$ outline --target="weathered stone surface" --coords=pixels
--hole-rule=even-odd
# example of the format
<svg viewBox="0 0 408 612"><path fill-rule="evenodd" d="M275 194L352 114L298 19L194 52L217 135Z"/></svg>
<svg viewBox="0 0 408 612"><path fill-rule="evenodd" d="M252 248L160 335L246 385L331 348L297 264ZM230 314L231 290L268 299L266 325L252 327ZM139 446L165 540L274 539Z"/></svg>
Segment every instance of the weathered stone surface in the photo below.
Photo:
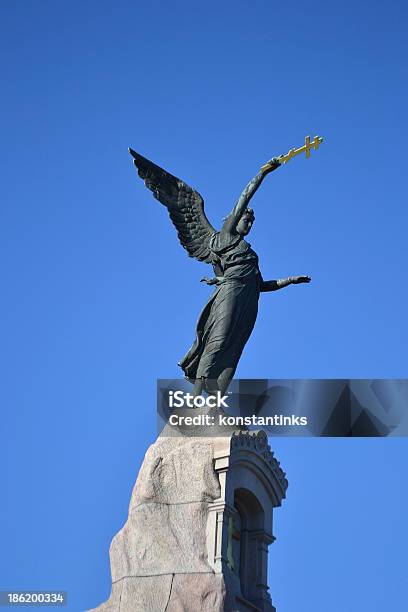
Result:
<svg viewBox="0 0 408 612"><path fill-rule="evenodd" d="M127 576L149 576L187 572L206 572L210 570L206 545L206 530L208 502L212 501L220 495L220 485L213 466L214 449L211 441L171 438L159 438L155 444L151 446L147 452L131 498L128 521L115 537L112 542L110 550L112 579L115 582Z"/></svg>
<svg viewBox="0 0 408 612"><path fill-rule="evenodd" d="M159 439L148 450L134 488L130 504L130 510L143 502L153 501L157 503L177 504L201 501L211 501L220 495L220 486L213 467L213 446L210 440L204 440L164 437Z"/></svg>
<svg viewBox="0 0 408 612"><path fill-rule="evenodd" d="M119 611L121 612L146 612L152 610L159 612L167 612L173 577L172 575L162 575L164 576L142 577L133 577L124 579Z"/></svg>
<svg viewBox="0 0 408 612"><path fill-rule="evenodd" d="M142 612L224 612L225 588L223 575L205 574L166 575L147 577L129 577L113 584L111 596L109 600L91 612Z"/></svg>
<svg viewBox="0 0 408 612"><path fill-rule="evenodd" d="M153 612L170 611L169 601L175 574L186 574L199 575L196 579L194 601L222 601L222 595L217 595L219 577L213 584L208 576L215 577L208 562L206 534L208 511L208 504L220 496L220 484L214 469L214 446L211 440L162 437L158 439L147 451L132 494L127 522L114 538L110 548L111 570L113 584L111 597L96 610L106 612ZM181 594L179 577L176 575L173 603L174 609L188 609Z"/></svg>
<svg viewBox="0 0 408 612"><path fill-rule="evenodd" d="M206 542L207 504L202 502L169 505L165 504L147 503L141 504L131 511L127 522L113 539L110 550L112 580L116 581L128 575L144 576L169 573L196 572L207 572L211 569L208 564Z"/></svg>
<svg viewBox="0 0 408 612"><path fill-rule="evenodd" d="M143 577L129 577L113 584L111 597L107 601L92 612L131 612L168 612L168 604L172 588L173 575L161 575L163 576Z"/></svg>
<svg viewBox="0 0 408 612"><path fill-rule="evenodd" d="M168 607L166 612L189 612L193 611L202 612L224 612L225 588L224 579L222 575L216 575L212 574L195 574L175 575L172 586Z"/></svg>

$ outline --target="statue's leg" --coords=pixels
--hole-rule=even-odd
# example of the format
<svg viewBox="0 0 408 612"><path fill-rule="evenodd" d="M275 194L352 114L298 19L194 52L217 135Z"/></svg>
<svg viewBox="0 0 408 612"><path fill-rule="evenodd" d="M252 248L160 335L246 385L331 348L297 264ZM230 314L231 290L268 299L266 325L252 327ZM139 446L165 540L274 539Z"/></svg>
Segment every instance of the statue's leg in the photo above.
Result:
<svg viewBox="0 0 408 612"><path fill-rule="evenodd" d="M204 388L209 396L216 396L219 389L218 384L218 380L216 379L207 378L203 380L205 381Z"/></svg>
<svg viewBox="0 0 408 612"><path fill-rule="evenodd" d="M218 378L217 382L219 391L220 391L221 395L225 395L226 392L235 372L235 368L233 367L226 367L221 373Z"/></svg>
<svg viewBox="0 0 408 612"><path fill-rule="evenodd" d="M203 388L205 381L205 379L203 378L197 378L195 381L194 387L192 393L194 397L198 396L202 394Z"/></svg>
<svg viewBox="0 0 408 612"><path fill-rule="evenodd" d="M205 391L209 395L216 395L219 390L218 379L212 379L202 377L204 378L196 378L195 383L192 393L194 397L201 395Z"/></svg>

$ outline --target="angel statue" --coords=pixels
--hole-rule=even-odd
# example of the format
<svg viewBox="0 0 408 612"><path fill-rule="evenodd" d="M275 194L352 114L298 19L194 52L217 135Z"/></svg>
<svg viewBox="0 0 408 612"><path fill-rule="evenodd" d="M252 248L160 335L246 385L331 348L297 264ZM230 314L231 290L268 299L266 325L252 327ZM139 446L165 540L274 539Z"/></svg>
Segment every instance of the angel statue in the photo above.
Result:
<svg viewBox="0 0 408 612"><path fill-rule="evenodd" d="M193 395L198 395L205 391L211 395L218 391L223 395L233 377L243 349L251 334L257 317L259 295L264 292L275 291L292 284L309 283L311 278L307 276L293 276L282 279L265 281L260 273L257 255L245 238L249 234L255 219L254 211L249 206L249 202L267 175L281 165L279 158L273 157L246 186L233 209L223 222L222 228L218 231L211 225L205 214L203 198L196 190L129 148L139 175L156 199L166 206L171 220L176 228L181 245L187 250L189 256L213 266L214 277L200 279L210 285L215 285L215 290L202 311L197 322L195 342L179 363L187 379L194 384Z"/></svg>

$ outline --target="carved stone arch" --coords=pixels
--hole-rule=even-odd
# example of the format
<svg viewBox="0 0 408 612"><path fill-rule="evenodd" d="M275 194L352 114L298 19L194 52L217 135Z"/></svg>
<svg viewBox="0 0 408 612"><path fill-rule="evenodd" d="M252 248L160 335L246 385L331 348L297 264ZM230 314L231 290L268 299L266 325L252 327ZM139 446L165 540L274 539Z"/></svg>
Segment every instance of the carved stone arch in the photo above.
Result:
<svg viewBox="0 0 408 612"><path fill-rule="evenodd" d="M288 484L285 474L270 448L265 432L236 432L231 438L214 440L214 465L220 484L221 496L209 504L207 536L208 561L214 572L223 574L227 587L227 608L242 612L252 611L275 612L271 599L267 582L268 564L268 547L274 540L273 531L273 509L280 505L285 495Z"/></svg>
<svg viewBox="0 0 408 612"><path fill-rule="evenodd" d="M237 487L234 492L234 505L243 518L243 529L250 530L264 528L265 513L261 504L255 494L251 491L243 487Z"/></svg>
<svg viewBox="0 0 408 612"><path fill-rule="evenodd" d="M234 493L234 506L237 510L238 518L236 524L237 529L233 535L235 538L235 548L234 552L237 558L237 570L239 577L242 596L249 601L257 600L260 594L257 585L259 583L262 572L262 555L259 550L259 543L256 537L254 539L253 534L258 534L265 531L265 513L260 502L254 493L244 487L238 487Z"/></svg>

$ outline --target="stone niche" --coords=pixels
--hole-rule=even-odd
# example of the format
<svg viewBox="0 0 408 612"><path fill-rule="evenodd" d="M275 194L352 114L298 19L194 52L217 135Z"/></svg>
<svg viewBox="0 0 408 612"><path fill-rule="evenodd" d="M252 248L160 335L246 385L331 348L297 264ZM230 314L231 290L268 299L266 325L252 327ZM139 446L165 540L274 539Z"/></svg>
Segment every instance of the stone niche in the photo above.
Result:
<svg viewBox="0 0 408 612"><path fill-rule="evenodd" d="M239 431L228 437L194 438L161 436L147 451L133 491L126 523L113 539L110 549L112 588L110 599L96 609L103 612L276 612L267 588L268 546L275 540L272 531L273 508L280 505L288 485L285 475L270 449L265 432Z"/></svg>
<svg viewBox="0 0 408 612"><path fill-rule="evenodd" d="M265 432L261 431L256 433L240 432L233 434L230 440L220 439L214 442L214 467L219 479L221 490L221 496L209 504L209 510L207 526L207 546L209 554L209 562L215 573L223 573L226 587L225 609L241 611L260 610L264 612L274 612L267 581L268 563L268 547L275 539L273 532L273 508L281 505L288 485L285 475L270 449Z"/></svg>

